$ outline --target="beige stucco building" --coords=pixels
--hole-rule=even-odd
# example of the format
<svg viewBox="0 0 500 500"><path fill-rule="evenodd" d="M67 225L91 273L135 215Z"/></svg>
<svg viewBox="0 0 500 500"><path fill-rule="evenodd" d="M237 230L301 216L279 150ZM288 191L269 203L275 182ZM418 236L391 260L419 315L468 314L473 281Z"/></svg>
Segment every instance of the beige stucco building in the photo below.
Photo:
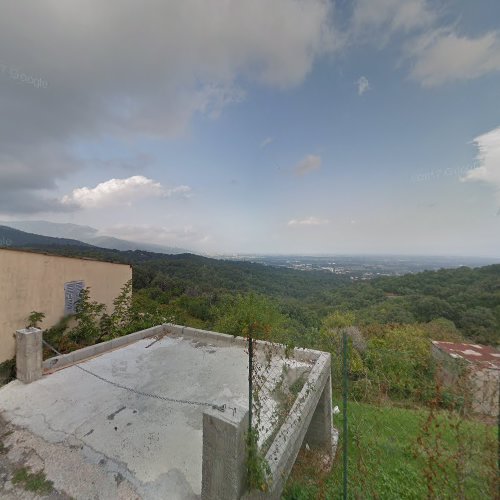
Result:
<svg viewBox="0 0 500 500"><path fill-rule="evenodd" d="M14 335L16 330L27 326L27 318L31 311L44 312L45 318L39 327L46 329L56 324L64 315L74 312L74 304L82 287L90 287L91 299L105 304L109 313L113 311L113 301L127 281L132 278L132 266L93 260L64 257L7 248L0 248L0 363L15 356L15 340Z"/></svg>

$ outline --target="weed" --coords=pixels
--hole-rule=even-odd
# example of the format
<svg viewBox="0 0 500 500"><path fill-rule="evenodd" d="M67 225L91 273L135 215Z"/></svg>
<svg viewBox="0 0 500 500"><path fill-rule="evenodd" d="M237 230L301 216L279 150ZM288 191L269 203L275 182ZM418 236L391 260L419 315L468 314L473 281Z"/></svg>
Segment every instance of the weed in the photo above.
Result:
<svg viewBox="0 0 500 500"><path fill-rule="evenodd" d="M270 467L260 451L258 445L258 433L254 430L250 430L247 435L247 483L249 490L254 490L256 489L264 492L268 490L268 480L270 472Z"/></svg>
<svg viewBox="0 0 500 500"><path fill-rule="evenodd" d="M36 473L31 473L27 467L22 467L14 473L12 481L14 484L22 486L25 490L40 494L50 494L53 490L53 485L52 481L47 480L43 471L40 471Z"/></svg>
<svg viewBox="0 0 500 500"><path fill-rule="evenodd" d="M45 317L45 313L41 312L33 311L32 310L27 319L27 328L38 328L40 323L42 322Z"/></svg>

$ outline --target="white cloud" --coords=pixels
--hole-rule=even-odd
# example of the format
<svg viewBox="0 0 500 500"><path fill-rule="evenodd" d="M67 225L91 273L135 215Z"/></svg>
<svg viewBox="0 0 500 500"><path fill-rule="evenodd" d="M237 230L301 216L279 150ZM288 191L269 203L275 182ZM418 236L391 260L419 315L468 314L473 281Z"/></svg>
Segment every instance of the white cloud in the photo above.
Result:
<svg viewBox="0 0 500 500"><path fill-rule="evenodd" d="M39 76L49 83L46 89L20 84L0 73L0 100L2 112L0 123L0 173L14 161L19 163L17 171L26 171L23 182L30 184L28 194L20 187L9 187L0 182L0 206L4 196L17 197L21 204L46 185L51 189L72 170L85 168L84 162L77 162L71 147L75 138L84 137L88 143L106 136L118 139L141 136L169 138L185 133L194 115L199 114L215 119L229 105L243 101L248 84L284 88L301 85L319 58L335 50L337 42L333 27L333 4L328 0L262 0L212 0L152 1L146 7L134 0L73 0L69 3L48 1L29 4L15 0L4 0L0 17L1 64L14 67L27 74ZM55 162L41 161L40 150L49 151ZM30 32L29 40L18 35Z"/></svg>
<svg viewBox="0 0 500 500"><path fill-rule="evenodd" d="M472 169L464 176L463 181L481 181L492 185L496 193L498 203L500 208L500 127L496 128L475 138L473 142L478 149L477 159L479 163L479 167Z"/></svg>
<svg viewBox="0 0 500 500"><path fill-rule="evenodd" d="M273 141L274 143L274 138L272 137L267 137L261 142L260 147L262 149L266 147L272 143Z"/></svg>
<svg viewBox="0 0 500 500"><path fill-rule="evenodd" d="M461 36L457 30L457 23L450 25L439 24L441 13L437 6L426 0L356 0L349 30L349 40L352 45L364 42L374 43L381 47L387 44L394 35L403 35L409 37L403 43L402 57L411 64L410 76L427 88L453 81L477 78L488 73L500 70L500 32L496 31L485 33L476 37Z"/></svg>
<svg viewBox="0 0 500 500"><path fill-rule="evenodd" d="M292 219L288 222L288 226L312 226L325 225L329 223L329 219L323 219L313 216L312 216L300 219Z"/></svg>
<svg viewBox="0 0 500 500"><path fill-rule="evenodd" d="M136 175L125 179L111 179L101 183L93 188L83 187L74 189L70 195L65 195L62 199L62 204L70 206L75 206L81 208L95 208L113 205L125 204L129 205L134 201L142 198L153 197L169 197L176 194L189 195L191 189L184 185L171 188L165 188L158 182L140 175Z"/></svg>
<svg viewBox="0 0 500 500"><path fill-rule="evenodd" d="M296 175L300 175L302 176L320 168L322 161L321 157L316 155L308 155L302 160L294 167L294 171Z"/></svg>
<svg viewBox="0 0 500 500"><path fill-rule="evenodd" d="M411 73L411 77L418 81L424 86L430 87L456 80L465 80L479 77L491 72L500 71L500 36L498 32L490 32L476 38L471 38L457 35L451 28L442 28L424 34L406 47L406 54L415 61Z"/></svg>
<svg viewBox="0 0 500 500"><path fill-rule="evenodd" d="M365 76L361 76L357 81L356 83L358 90L358 95L361 96L371 88L368 80Z"/></svg>
<svg viewBox="0 0 500 500"><path fill-rule="evenodd" d="M354 8L352 22L352 36L359 38L366 38L375 34L380 35L382 31L385 37L399 31L406 32L427 26L432 23L436 16L432 9L429 6L426 0L356 0Z"/></svg>

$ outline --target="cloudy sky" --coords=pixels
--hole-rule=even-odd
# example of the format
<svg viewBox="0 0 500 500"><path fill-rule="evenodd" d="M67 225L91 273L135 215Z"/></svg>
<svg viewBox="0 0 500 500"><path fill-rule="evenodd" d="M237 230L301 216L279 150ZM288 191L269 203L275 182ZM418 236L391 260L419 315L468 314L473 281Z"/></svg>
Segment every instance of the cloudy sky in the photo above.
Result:
<svg viewBox="0 0 500 500"><path fill-rule="evenodd" d="M496 0L337 0L212 0L152 1L43 0L37 1L1 0L0 9L0 219L39 219L90 225L117 237L174 245L202 252L314 253L387 253L500 256L500 3Z"/></svg>

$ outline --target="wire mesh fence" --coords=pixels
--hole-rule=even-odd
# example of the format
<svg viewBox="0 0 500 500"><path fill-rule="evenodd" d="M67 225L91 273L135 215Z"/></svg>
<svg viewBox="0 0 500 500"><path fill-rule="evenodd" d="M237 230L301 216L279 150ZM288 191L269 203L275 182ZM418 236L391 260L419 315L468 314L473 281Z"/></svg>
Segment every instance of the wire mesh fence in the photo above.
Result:
<svg viewBox="0 0 500 500"><path fill-rule="evenodd" d="M333 405L341 407L334 419L334 424L340 431L340 440L332 470L323 470L312 450L302 449L284 493L284 499L305 498L395 499L408 498L469 498L500 499L499 455L500 423L498 419L499 395L499 372L474 363L460 363L459 359L451 358L451 364L432 355L430 338L413 338L414 330L397 328L393 340L387 327L384 337L367 335L350 327L339 329L331 334L329 343L318 347L330 350L332 358Z"/></svg>
<svg viewBox="0 0 500 500"><path fill-rule="evenodd" d="M284 451L283 444L293 438L301 419L300 409L307 399L311 389L311 382L307 379L315 362L308 360L297 359L294 355L294 351L279 343L258 341L249 336L248 340L249 392L249 428L247 446L247 485L250 490L258 489L266 493L276 478L271 470L271 463L275 462Z"/></svg>
<svg viewBox="0 0 500 500"><path fill-rule="evenodd" d="M292 430L293 419L288 418L291 409L305 385L313 364L313 361L299 360L293 355L293 351L278 343L256 341L255 339L249 339L249 380L251 397L249 410L251 415L251 429L255 432L260 451L264 456L279 431L285 435Z"/></svg>

